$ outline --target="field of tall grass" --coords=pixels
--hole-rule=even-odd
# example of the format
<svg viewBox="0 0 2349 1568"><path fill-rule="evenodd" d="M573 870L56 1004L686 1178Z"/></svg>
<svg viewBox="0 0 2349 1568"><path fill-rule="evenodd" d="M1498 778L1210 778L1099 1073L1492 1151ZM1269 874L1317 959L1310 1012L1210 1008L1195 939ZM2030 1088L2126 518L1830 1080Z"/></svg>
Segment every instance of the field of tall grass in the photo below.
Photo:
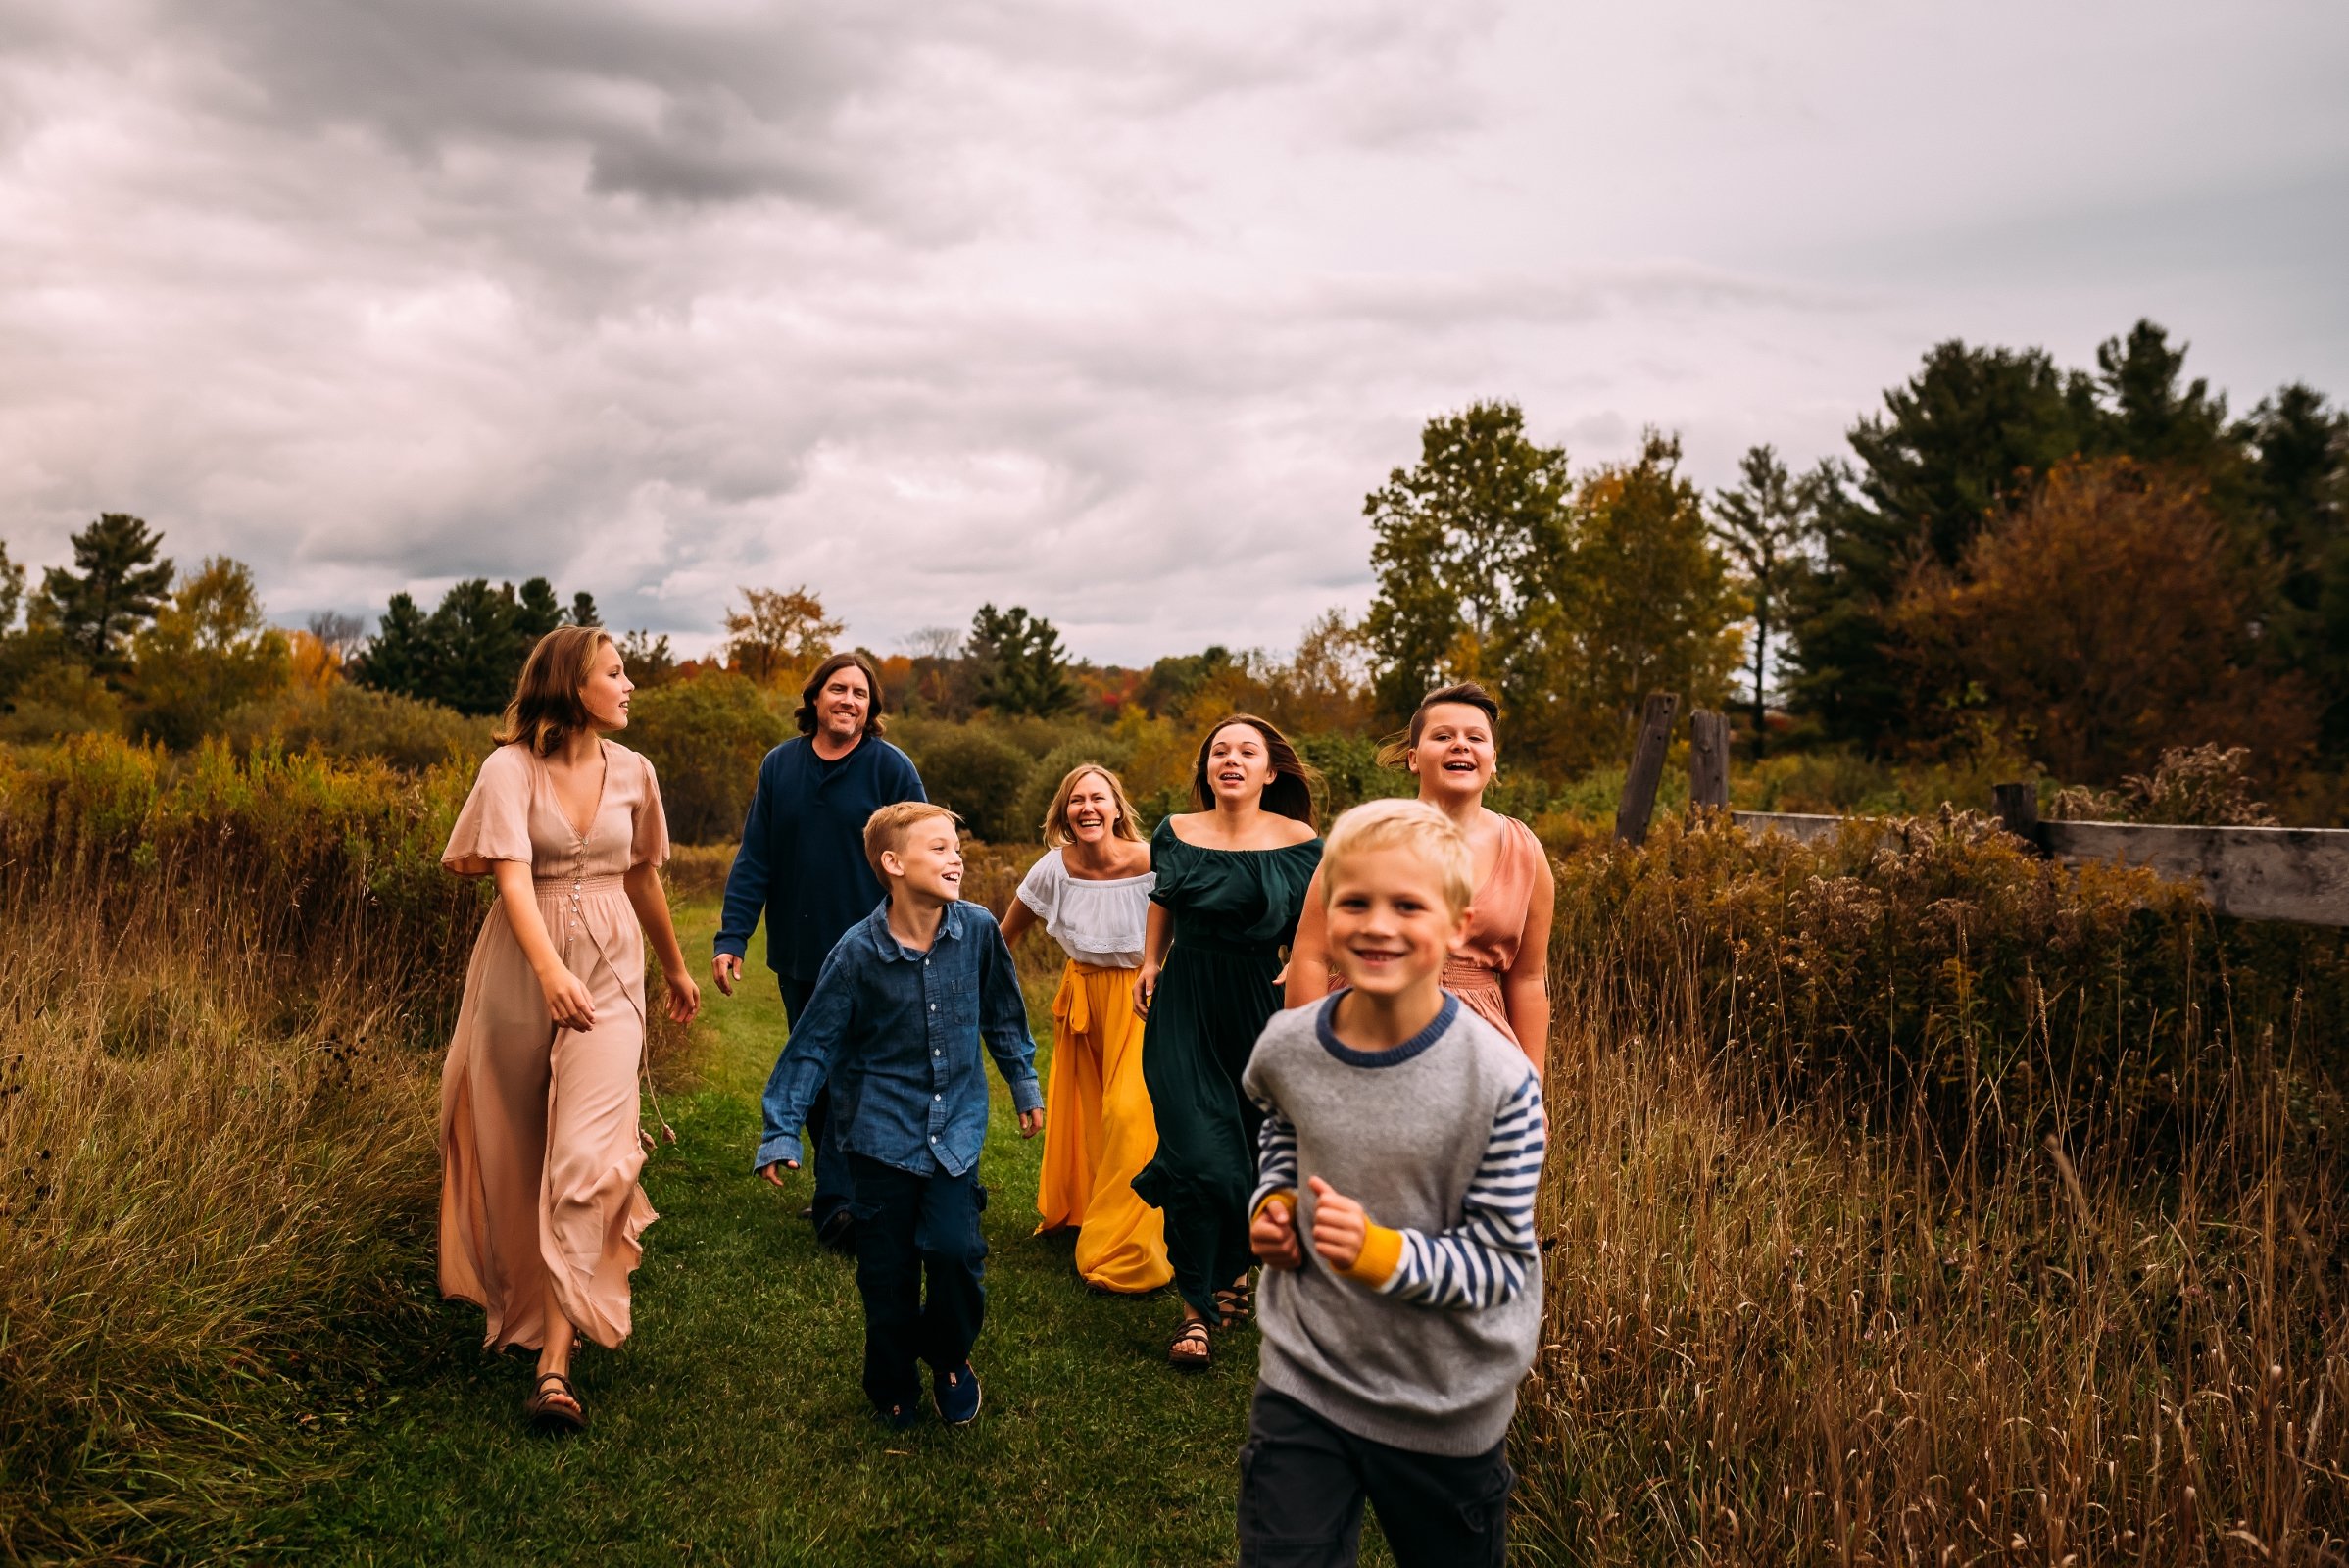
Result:
<svg viewBox="0 0 2349 1568"><path fill-rule="evenodd" d="M1545 1340L1514 1438L1524 1559L1559 1563L2330 1562L2349 1534L2349 1329L2340 1057L2349 963L2337 933L2229 925L2143 873L2065 868L2025 856L1979 817L1948 812L1808 847L1667 821L1639 853L1560 834L1550 1156L1541 1214L1549 1288ZM109 739L0 757L0 1558L163 1560L197 1540L271 1555L238 1521L269 1518L338 1450L310 1437L381 1395L380 1367L428 1329L434 1069L484 892L440 873L436 856L467 776L215 748L178 760ZM1000 906L1025 856L976 852L967 893ZM682 856L676 877L706 897L725 874L724 850Z"/></svg>

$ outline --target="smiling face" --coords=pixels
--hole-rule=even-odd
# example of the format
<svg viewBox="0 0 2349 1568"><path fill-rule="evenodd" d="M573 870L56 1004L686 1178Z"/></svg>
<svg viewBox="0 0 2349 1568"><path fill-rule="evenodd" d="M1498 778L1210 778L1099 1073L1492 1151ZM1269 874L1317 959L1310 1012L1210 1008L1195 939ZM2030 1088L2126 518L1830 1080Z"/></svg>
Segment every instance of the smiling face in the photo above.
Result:
<svg viewBox="0 0 2349 1568"><path fill-rule="evenodd" d="M1478 798L1493 779L1498 757L1492 722L1481 709L1464 703L1442 703L1431 708L1425 712L1418 739L1406 755L1406 765L1418 778L1421 799Z"/></svg>
<svg viewBox="0 0 2349 1568"><path fill-rule="evenodd" d="M580 689L581 703L592 726L600 732L617 731L626 727L629 719L629 706L633 685L625 673L624 662L616 647L607 639L599 642L590 662L587 676Z"/></svg>
<svg viewBox="0 0 2349 1568"><path fill-rule="evenodd" d="M1392 997L1438 978L1452 947L1465 939L1469 910L1453 915L1445 896L1444 870L1431 857L1406 843L1355 850L1325 865L1328 878L1327 933L1332 966L1348 985L1367 995Z"/></svg>
<svg viewBox="0 0 2349 1568"><path fill-rule="evenodd" d="M1209 740L1206 755L1206 781L1219 807L1257 803L1275 771L1263 735L1250 724L1237 723L1223 726Z"/></svg>
<svg viewBox="0 0 2349 1568"><path fill-rule="evenodd" d="M893 896L901 879L905 892L947 904L958 900L964 866L954 820L942 813L921 817L903 830L899 847L881 852L880 860L884 877L890 880Z"/></svg>
<svg viewBox="0 0 2349 1568"><path fill-rule="evenodd" d="M871 706L871 691L863 669L854 664L847 664L832 672L813 699L817 726L826 739L841 744L852 743L861 734Z"/></svg>
<svg viewBox="0 0 2349 1568"><path fill-rule="evenodd" d="M1079 777L1071 787L1065 803L1065 817L1070 835L1077 842L1093 846L1114 835L1119 817L1116 800L1106 780L1099 772L1087 772Z"/></svg>

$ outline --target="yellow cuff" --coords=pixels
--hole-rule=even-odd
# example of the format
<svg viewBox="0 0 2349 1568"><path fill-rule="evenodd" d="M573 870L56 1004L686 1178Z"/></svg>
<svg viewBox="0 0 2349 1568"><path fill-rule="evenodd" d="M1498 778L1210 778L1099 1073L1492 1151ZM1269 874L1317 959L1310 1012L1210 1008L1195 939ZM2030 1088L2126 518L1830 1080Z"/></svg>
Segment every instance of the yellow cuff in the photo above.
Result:
<svg viewBox="0 0 2349 1568"><path fill-rule="evenodd" d="M1250 1213L1251 1222L1262 1214L1265 1208L1278 1202L1288 1208L1294 1220L1297 1199L1297 1191L1292 1188L1281 1188L1269 1192L1259 1200Z"/></svg>
<svg viewBox="0 0 2349 1568"><path fill-rule="evenodd" d="M1344 1277L1375 1289L1384 1287L1399 1266L1402 1249L1402 1235L1400 1231L1371 1223L1366 1226L1365 1240L1354 1265L1340 1271Z"/></svg>

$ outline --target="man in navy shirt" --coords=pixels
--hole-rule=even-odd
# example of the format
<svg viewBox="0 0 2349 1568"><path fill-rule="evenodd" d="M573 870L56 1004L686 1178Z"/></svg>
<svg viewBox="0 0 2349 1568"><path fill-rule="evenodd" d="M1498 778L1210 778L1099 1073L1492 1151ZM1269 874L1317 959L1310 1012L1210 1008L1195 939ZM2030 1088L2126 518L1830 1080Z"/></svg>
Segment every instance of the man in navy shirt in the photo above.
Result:
<svg viewBox="0 0 2349 1568"><path fill-rule="evenodd" d="M883 739L883 690L870 664L850 652L827 659L805 685L796 717L801 736L774 748L765 758L725 892L720 927L714 941L713 976L721 993L731 996L752 933L763 911L767 924L767 961L777 978L791 1027L798 1028L825 959L840 937L873 911L885 895L864 854L863 827L876 808L899 802L927 800L917 772L907 756ZM841 1251L853 1249L852 1176L830 1124L830 1098L818 1092L807 1105L807 1124L815 1152L815 1194L810 1213L819 1239Z"/></svg>

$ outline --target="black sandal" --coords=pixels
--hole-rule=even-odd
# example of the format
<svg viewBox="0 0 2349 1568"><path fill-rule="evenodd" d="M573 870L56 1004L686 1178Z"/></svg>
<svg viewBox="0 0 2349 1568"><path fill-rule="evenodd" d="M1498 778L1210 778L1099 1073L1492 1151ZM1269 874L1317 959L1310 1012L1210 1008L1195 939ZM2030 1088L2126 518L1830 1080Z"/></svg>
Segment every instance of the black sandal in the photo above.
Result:
<svg viewBox="0 0 2349 1568"><path fill-rule="evenodd" d="M539 1374L523 1407L526 1417L543 1427L568 1432L584 1431L587 1424L584 1406L571 1381L563 1374L548 1372ZM567 1408L556 1402L557 1394L570 1401ZM557 1386L555 1394L549 1394L547 1386L551 1383Z"/></svg>
<svg viewBox="0 0 2349 1568"><path fill-rule="evenodd" d="M1186 1319L1168 1345L1168 1357L1170 1364L1177 1369L1188 1371L1201 1370L1209 1365L1212 1358L1211 1340L1208 1325L1203 1319ZM1197 1346L1196 1354L1186 1348Z"/></svg>
<svg viewBox="0 0 2349 1568"><path fill-rule="evenodd" d="M1243 1276L1238 1284L1217 1289L1213 1294L1221 1327L1229 1330L1252 1319L1252 1292L1247 1277Z"/></svg>

